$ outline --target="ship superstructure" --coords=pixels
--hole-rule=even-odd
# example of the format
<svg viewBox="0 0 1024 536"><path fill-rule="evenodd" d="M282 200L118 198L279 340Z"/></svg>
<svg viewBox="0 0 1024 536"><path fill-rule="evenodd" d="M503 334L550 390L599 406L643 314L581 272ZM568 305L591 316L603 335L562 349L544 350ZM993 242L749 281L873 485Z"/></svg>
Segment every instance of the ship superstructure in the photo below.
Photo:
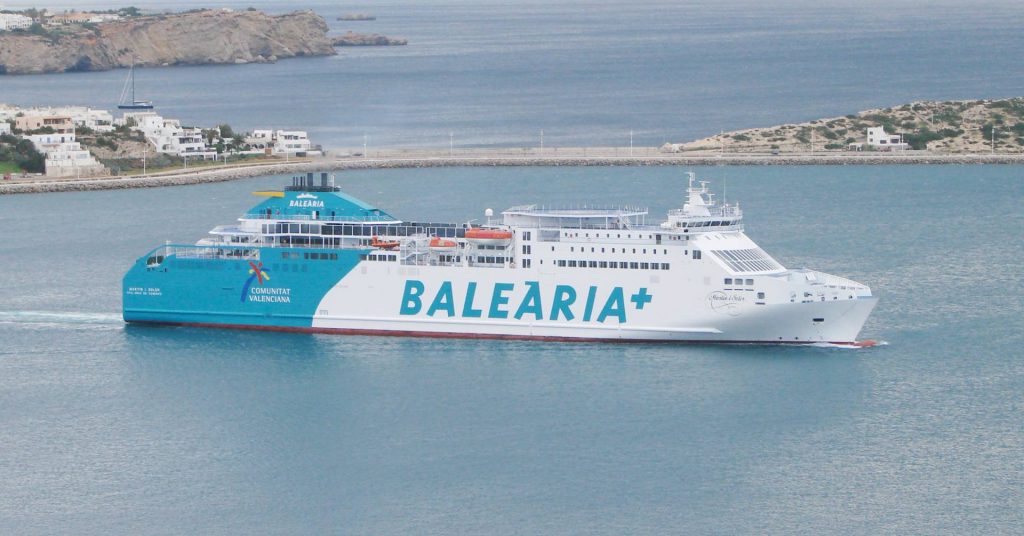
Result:
<svg viewBox="0 0 1024 536"><path fill-rule="evenodd" d="M219 226L195 245L162 245L140 258L124 277L124 315L125 321L276 330L361 334L569 340L796 343L853 343L877 300L866 285L809 269L786 269L745 235L740 206L716 203L706 184L691 175L682 208L670 211L662 223L648 223L648 210L638 207L547 207L535 205L512 207L481 225L404 221L340 191L326 173L316 182L311 173L281 191L255 193L266 198L232 225Z"/></svg>

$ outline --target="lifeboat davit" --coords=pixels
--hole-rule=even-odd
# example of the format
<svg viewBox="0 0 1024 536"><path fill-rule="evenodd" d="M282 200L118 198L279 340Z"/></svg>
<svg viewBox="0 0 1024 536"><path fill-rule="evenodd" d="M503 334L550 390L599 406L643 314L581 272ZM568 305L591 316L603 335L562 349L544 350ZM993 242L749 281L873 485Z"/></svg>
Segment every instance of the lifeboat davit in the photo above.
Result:
<svg viewBox="0 0 1024 536"><path fill-rule="evenodd" d="M433 237L429 242L429 249L434 252L441 253L445 253L454 252L457 248L457 244L455 241L442 239L438 237Z"/></svg>
<svg viewBox="0 0 1024 536"><path fill-rule="evenodd" d="M400 242L392 240L390 241L384 241L380 240L378 236L372 236L371 242L370 246L386 250L392 250L400 246Z"/></svg>
<svg viewBox="0 0 1024 536"><path fill-rule="evenodd" d="M513 234L509 231L494 229L471 228L466 231L465 236L466 240L472 243L482 245L508 245L511 241Z"/></svg>

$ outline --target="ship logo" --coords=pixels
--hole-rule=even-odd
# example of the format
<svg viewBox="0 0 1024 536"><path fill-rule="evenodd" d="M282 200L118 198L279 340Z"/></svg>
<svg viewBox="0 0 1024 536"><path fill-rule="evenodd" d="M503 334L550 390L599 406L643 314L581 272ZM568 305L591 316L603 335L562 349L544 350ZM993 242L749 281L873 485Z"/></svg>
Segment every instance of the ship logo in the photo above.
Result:
<svg viewBox="0 0 1024 536"><path fill-rule="evenodd" d="M249 291L254 281L258 282L258 284L262 286L264 282L270 280L267 270L263 266L263 262L255 263L250 260L249 265L250 267L248 271L250 275L245 284L242 290L241 297L241 302L247 302Z"/></svg>
<svg viewBox="0 0 1024 536"><path fill-rule="evenodd" d="M307 193L303 193L298 195L293 199L289 201L289 208L324 208L325 205L323 200L321 200L315 195Z"/></svg>

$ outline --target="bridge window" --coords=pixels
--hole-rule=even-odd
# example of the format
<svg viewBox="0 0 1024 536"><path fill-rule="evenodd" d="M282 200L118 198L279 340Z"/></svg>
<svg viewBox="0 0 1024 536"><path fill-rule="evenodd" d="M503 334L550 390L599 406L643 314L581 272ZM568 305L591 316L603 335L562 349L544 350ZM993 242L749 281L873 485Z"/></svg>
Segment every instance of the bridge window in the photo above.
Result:
<svg viewBox="0 0 1024 536"><path fill-rule="evenodd" d="M724 284L727 285L731 286L733 283L733 282L732 278L725 278L724 280Z"/></svg>
<svg viewBox="0 0 1024 536"><path fill-rule="evenodd" d="M669 270L670 268L670 267L669 263L661 263L661 269L664 270Z"/></svg>

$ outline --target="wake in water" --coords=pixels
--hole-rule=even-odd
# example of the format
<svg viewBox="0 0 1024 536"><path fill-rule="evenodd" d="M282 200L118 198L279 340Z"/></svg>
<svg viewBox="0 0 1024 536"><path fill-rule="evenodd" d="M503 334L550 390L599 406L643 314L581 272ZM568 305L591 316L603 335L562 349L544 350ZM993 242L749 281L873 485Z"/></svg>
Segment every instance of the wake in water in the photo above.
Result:
<svg viewBox="0 0 1024 536"><path fill-rule="evenodd" d="M885 341L868 340L870 341L858 341L857 343L849 344L839 344L824 342L813 343L809 345L813 347L824 348L849 349L856 350L868 349L883 346L887 346L889 343Z"/></svg>
<svg viewBox="0 0 1024 536"><path fill-rule="evenodd" d="M124 323L120 314L116 313L74 312L21 311L0 311L0 324L15 324L61 326L90 326L108 328L114 327L118 328L123 327Z"/></svg>

